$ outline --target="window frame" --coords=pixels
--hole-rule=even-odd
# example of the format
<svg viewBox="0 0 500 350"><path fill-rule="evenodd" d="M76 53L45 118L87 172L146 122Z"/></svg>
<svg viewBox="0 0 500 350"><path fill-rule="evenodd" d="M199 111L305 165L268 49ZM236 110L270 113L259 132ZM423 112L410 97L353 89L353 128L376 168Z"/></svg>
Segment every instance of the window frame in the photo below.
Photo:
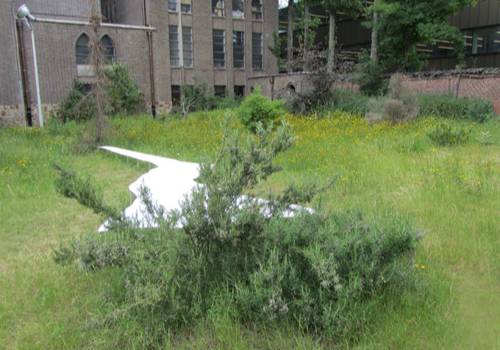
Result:
<svg viewBox="0 0 500 350"><path fill-rule="evenodd" d="M180 56L180 48L178 26L176 25L169 25L169 47L170 67L173 68L179 68L181 67Z"/></svg>
<svg viewBox="0 0 500 350"><path fill-rule="evenodd" d="M116 61L116 50L113 39L107 34L106 34L101 37L99 42L102 55L104 63L107 65L112 64ZM104 41L109 39L109 45L105 45Z"/></svg>
<svg viewBox="0 0 500 350"><path fill-rule="evenodd" d="M168 12L174 13L178 13L178 8L176 7L180 5L181 13L186 14L192 14L192 6L193 8L192 0L168 0L167 5ZM189 10L184 10L186 5L183 4L183 1L190 1L189 8ZM174 9L172 5L176 5Z"/></svg>
<svg viewBox="0 0 500 350"><path fill-rule="evenodd" d="M233 47L233 68L238 69L245 69L245 32L243 31L233 31L232 43ZM237 38L238 34L240 37L241 42L238 45ZM237 62L241 64L237 65ZM238 55L240 57L237 57L237 53Z"/></svg>
<svg viewBox="0 0 500 350"><path fill-rule="evenodd" d="M90 49L89 45L90 41L90 37L85 33L81 33L83 34L79 35L75 43L75 55L76 65L90 65ZM85 39L85 43L80 42Z"/></svg>
<svg viewBox="0 0 500 350"><path fill-rule="evenodd" d="M233 90L235 99L242 99L245 97L246 87L245 85L234 85ZM240 95L239 91L241 89L243 91L241 91L242 93Z"/></svg>
<svg viewBox="0 0 500 350"><path fill-rule="evenodd" d="M116 2L113 0L101 0L100 3L100 7L102 19L103 24L104 23L118 23L117 14Z"/></svg>
<svg viewBox="0 0 500 350"><path fill-rule="evenodd" d="M182 87L179 85L171 85L171 98L172 106L178 106L181 104L182 98ZM175 92L175 98L174 95L174 90ZM178 95L177 97L177 93L178 91Z"/></svg>
<svg viewBox="0 0 500 350"><path fill-rule="evenodd" d="M215 69L225 69L226 67L226 31L221 29L213 29L212 38L213 60L213 64ZM216 38L216 33L222 33L222 51L216 50ZM217 58L216 56L217 54L221 55L222 53L222 58ZM220 45L220 43L217 44L218 45Z"/></svg>
<svg viewBox="0 0 500 350"><path fill-rule="evenodd" d="M223 85L214 85L214 96L221 98L226 98L227 96L227 86ZM224 90L223 94L220 94L217 90L222 88Z"/></svg>
<svg viewBox="0 0 500 350"><path fill-rule="evenodd" d="M262 71L264 66L264 38L263 33L257 32L252 32L252 70L257 71ZM260 53L256 53L256 51L257 45L256 47L255 42L256 36L260 38L259 42L260 44L258 48L259 52ZM260 65L256 65L256 63L259 63L260 61ZM256 60L257 56L259 58Z"/></svg>
<svg viewBox="0 0 500 350"><path fill-rule="evenodd" d="M264 19L264 9L263 0L251 0L252 14L252 20L255 21L263 21ZM258 6L254 6L254 2L257 1L261 4ZM259 12L255 10L258 8L260 8ZM259 15L260 15L260 17L256 16Z"/></svg>
<svg viewBox="0 0 500 350"><path fill-rule="evenodd" d="M465 46L465 54L471 56L500 53L500 26L496 25L495 26L481 27L468 29L463 31Z"/></svg>
<svg viewBox="0 0 500 350"><path fill-rule="evenodd" d="M231 10L232 18L235 19L239 19L244 20L245 18L245 0L232 0L232 6ZM241 5L242 11L239 12L241 13L236 12L235 9L235 2L241 2L240 7Z"/></svg>
<svg viewBox="0 0 500 350"><path fill-rule="evenodd" d="M212 16L214 17L218 17L220 18L225 17L225 0L217 0L212 0L211 8L212 10ZM222 6L218 8L216 7L218 6L214 6L214 1L217 4L218 3ZM220 11L221 14L216 13L216 11Z"/></svg>
<svg viewBox="0 0 500 350"><path fill-rule="evenodd" d="M183 66L186 68L193 68L194 66L194 57L193 36L193 32L192 27L184 26L182 28L182 39L183 61ZM185 40L186 36L185 32L189 32L189 41ZM189 47L185 47L188 46L189 44Z"/></svg>

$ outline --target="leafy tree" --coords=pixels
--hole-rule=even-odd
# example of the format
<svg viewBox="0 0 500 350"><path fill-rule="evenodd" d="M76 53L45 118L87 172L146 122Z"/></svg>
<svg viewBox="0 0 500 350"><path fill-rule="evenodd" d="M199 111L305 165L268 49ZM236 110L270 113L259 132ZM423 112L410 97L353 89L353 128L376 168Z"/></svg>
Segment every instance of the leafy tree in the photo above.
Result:
<svg viewBox="0 0 500 350"><path fill-rule="evenodd" d="M333 72L335 67L336 61L336 37L337 15L341 12L351 16L357 16L361 14L362 8L362 0L323 0L322 3L325 9L328 13L329 19L329 32L328 53L327 72Z"/></svg>
<svg viewBox="0 0 500 350"><path fill-rule="evenodd" d="M374 0L373 4L371 8L372 16L372 26L371 41L370 58L374 64L378 64L378 24L379 12L377 8L378 3L379 1L378 0Z"/></svg>
<svg viewBox="0 0 500 350"><path fill-rule="evenodd" d="M378 0L374 9L379 15L375 24L375 29L378 34L380 60L387 71L396 71L400 70L411 71L423 69L427 55L417 50L417 45L433 45L439 40L448 40L454 45L456 53L459 55L459 59L463 59L463 51L464 43L460 30L448 23L448 18L466 6L474 3L478 0Z"/></svg>

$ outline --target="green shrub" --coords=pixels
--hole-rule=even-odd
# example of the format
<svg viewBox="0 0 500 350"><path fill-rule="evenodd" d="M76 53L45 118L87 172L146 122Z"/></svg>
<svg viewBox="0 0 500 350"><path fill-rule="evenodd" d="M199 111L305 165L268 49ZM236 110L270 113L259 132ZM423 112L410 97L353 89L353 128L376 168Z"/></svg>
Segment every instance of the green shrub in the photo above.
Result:
<svg viewBox="0 0 500 350"><path fill-rule="evenodd" d="M477 142L482 145L487 146L493 145L494 143L493 138L490 132L488 131L481 131L477 137L476 138Z"/></svg>
<svg viewBox="0 0 500 350"><path fill-rule="evenodd" d="M330 112L337 111L341 111L360 116L365 115L368 110L368 105L369 97L360 93L345 89L340 88L329 91L327 96L319 100L313 90L305 93L288 96L285 103L285 108L292 113L296 114L313 113L324 115Z"/></svg>
<svg viewBox="0 0 500 350"><path fill-rule="evenodd" d="M278 120L284 113L283 107L281 101L272 101L262 95L260 89L257 87L253 93L245 98L237 111L237 115L244 126L248 128L251 132L256 133L259 125L260 124L265 127L269 126Z"/></svg>
<svg viewBox="0 0 500 350"><path fill-rule="evenodd" d="M404 104L403 101L395 99L387 99L384 103L384 116L389 120L393 122L400 122L405 120L406 114L406 109Z"/></svg>
<svg viewBox="0 0 500 350"><path fill-rule="evenodd" d="M373 61L367 53L364 53L361 58L357 68L356 80L360 87L360 91L364 94L370 96L378 96L382 95L386 93L388 88L388 80L387 76L384 71L383 67L379 64Z"/></svg>
<svg viewBox="0 0 500 350"><path fill-rule="evenodd" d="M183 116L196 111L208 110L208 90L206 84L203 84L196 81L194 85L186 85L182 86L181 91L181 95L180 106L179 106L173 110L174 114L178 108Z"/></svg>
<svg viewBox="0 0 500 350"><path fill-rule="evenodd" d="M85 85L81 82L74 80L72 88L66 98L61 103L57 112L57 118L64 122L71 121L81 122L92 119L96 113L95 99L93 95L89 94Z"/></svg>
<svg viewBox="0 0 500 350"><path fill-rule="evenodd" d="M416 93L415 94L403 85L403 77L399 74L394 74L391 78L389 84L389 99L385 102L384 107L385 117L393 122L398 122L412 120L417 117L419 110L419 105Z"/></svg>
<svg viewBox="0 0 500 350"><path fill-rule="evenodd" d="M366 118L368 122L373 123L379 122L383 120L384 116L384 112L385 104L386 99L381 97L373 97L368 100L367 105L367 111L365 115L365 119Z"/></svg>
<svg viewBox="0 0 500 350"><path fill-rule="evenodd" d="M195 80L195 85L184 85L181 90L182 92L180 103L180 105L173 108L171 114L181 113L183 117L190 113L200 111L208 111L218 109L229 109L236 108L240 105L240 100L232 97L219 97L214 95L213 91L210 91L205 83Z"/></svg>
<svg viewBox="0 0 500 350"><path fill-rule="evenodd" d="M114 65L106 69L106 82L104 86L105 94L105 111L109 114L124 114L129 115L142 112L145 109L144 98L136 83L130 77L126 66L120 65ZM57 113L58 118L64 122L71 121L81 122L94 118L97 111L95 97L92 90L92 86L75 80L72 89L63 101L60 106Z"/></svg>
<svg viewBox="0 0 500 350"><path fill-rule="evenodd" d="M366 118L370 121L375 122L385 119L394 122L400 122L412 120L417 117L419 110L419 105L417 97L412 91L403 86L402 76L399 74L394 74L391 78L389 84L389 92L387 97L372 98L369 102L368 107L368 113L366 113Z"/></svg>
<svg viewBox="0 0 500 350"><path fill-rule="evenodd" d="M484 122L490 119L494 114L493 105L489 101L473 98L458 98L446 95L422 95L419 97L420 109L420 115L425 116L429 116L431 115L444 118L453 119L467 119L479 122Z"/></svg>
<svg viewBox="0 0 500 350"><path fill-rule="evenodd" d="M217 304L231 305L242 323L262 327L268 324L292 324L300 331L315 333L338 340L354 339L383 306L382 299L390 293L395 298L408 286L412 276L412 262L417 236L407 221L396 218L368 218L357 212L329 215L320 211L312 212L301 209L292 209L291 204L308 202L323 189L313 186L298 188L294 186L271 197L267 203L242 195L253 191L259 183L278 170L273 161L276 155L290 147L293 139L287 127L282 126L275 130L259 126L256 130L258 137L240 134L236 131L227 134L218 158L212 163L200 166L200 184L186 199L178 212L166 216L148 200L147 192L142 197L158 225L155 229L143 229L117 225L105 235L97 235L56 251L55 259L62 264L77 260L81 267L91 270L113 267L120 269L123 285L115 310L108 315L105 322L121 317L133 317L142 323L146 341L155 342L170 333L205 319ZM86 200L95 196L75 194L71 189L70 196L97 208L104 207L99 200ZM84 186L67 186L87 193L91 185ZM287 209L297 214L292 218L285 218ZM184 223L182 228L175 228L178 222Z"/></svg>
<svg viewBox="0 0 500 350"><path fill-rule="evenodd" d="M229 109L234 109L238 108L241 104L241 99L237 98L229 97L220 97L212 95L211 94L208 98L207 103L207 110L214 110L218 109L222 110Z"/></svg>
<svg viewBox="0 0 500 350"><path fill-rule="evenodd" d="M479 99L470 99L467 110L467 119L483 123L491 119L495 114L493 105L491 102Z"/></svg>
<svg viewBox="0 0 500 350"><path fill-rule="evenodd" d="M105 85L106 98L109 105L111 114L121 114L130 115L142 112L145 110L145 104L144 97L137 84L130 76L129 72L126 66L119 64L115 64L105 70L105 74L108 82Z"/></svg>
<svg viewBox="0 0 500 350"><path fill-rule="evenodd" d="M468 143L470 139L471 135L471 130L462 128L454 128L449 125L444 123L440 123L429 132L428 135L432 142L440 146L452 146L464 144Z"/></svg>
<svg viewBox="0 0 500 350"><path fill-rule="evenodd" d="M346 112L354 115L361 116L365 115L368 110L368 105L369 97L363 94L344 89L336 89L332 91L331 100L331 104L328 105L328 110L338 110Z"/></svg>

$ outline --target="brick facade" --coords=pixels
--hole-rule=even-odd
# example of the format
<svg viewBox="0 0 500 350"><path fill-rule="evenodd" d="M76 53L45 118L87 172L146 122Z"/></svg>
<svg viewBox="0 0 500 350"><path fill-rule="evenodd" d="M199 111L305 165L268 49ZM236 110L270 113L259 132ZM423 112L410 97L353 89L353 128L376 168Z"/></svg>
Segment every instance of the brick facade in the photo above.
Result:
<svg viewBox="0 0 500 350"><path fill-rule="evenodd" d="M172 105L172 85L192 84L198 80L210 86L225 85L229 96L233 96L234 86L245 86L248 93L248 81L250 77L277 73L277 61L268 49L273 44L273 33L278 27L278 0L263 0L263 20L252 20L251 0L245 0L245 19L232 18L232 0L224 1L225 17L212 17L211 0L192 0L192 13L182 15L168 10L166 0L148 0L146 10L149 15L149 24L156 29L153 34L153 48L157 112L168 112ZM10 0L0 2L0 82L0 124L25 124L23 108L13 108L9 106L23 106L21 76L14 13L21 3L26 3L35 17L74 21L87 21L89 17L91 0ZM42 104L56 106L67 94L76 78L86 80L78 75L75 53L75 45L78 37L84 33L89 34L89 29L86 25L39 23L34 23L39 69ZM145 97L148 108L151 104L150 92L151 88L149 59L146 32L140 29L108 28L102 27L101 36L108 35L113 41L117 62L127 65L132 76L138 84ZM170 66L169 25L178 25L181 20L183 26L192 27L194 62L193 68L176 68ZM119 24L144 26L144 2L136 0L118 0L117 4ZM214 69L212 50L212 29L224 29L226 34L226 68ZM232 31L243 31L245 35L245 66L242 70L233 68ZM30 32L24 28L24 39L31 104L36 103ZM252 69L252 32L263 33L263 70ZM37 123L36 109L32 120Z"/></svg>

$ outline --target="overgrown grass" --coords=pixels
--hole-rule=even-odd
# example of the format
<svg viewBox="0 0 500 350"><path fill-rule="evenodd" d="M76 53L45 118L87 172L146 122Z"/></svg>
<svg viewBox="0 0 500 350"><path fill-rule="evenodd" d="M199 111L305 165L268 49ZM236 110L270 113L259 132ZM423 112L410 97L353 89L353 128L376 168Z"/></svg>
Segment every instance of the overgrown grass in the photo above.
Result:
<svg viewBox="0 0 500 350"><path fill-rule="evenodd" d="M500 346L500 219L500 123L496 120L483 124L449 121L453 127L473 127L469 144L437 148L426 135L440 122L432 117L401 125L378 124L369 125L361 119L338 113L329 118L318 120L294 117L288 118L297 136L296 145L278 159L284 170L273 176L259 191L263 193L282 188L285 183L309 183L313 178L321 182L336 178L336 185L319 199L326 208L360 208L369 213L383 214L395 212L410 216L426 234L417 254L416 268L424 284L416 293L409 293L401 300L385 299L385 307L357 344L333 343L296 333L291 329L272 329L258 333L235 322L232 308L224 305L216 306L208 318L187 334L175 334L167 348L226 349L315 349L336 347L375 348L494 348ZM115 271L86 274L73 267L63 268L52 263L51 252L59 243L95 230L103 219L57 193L54 188L54 162L69 166L84 174L92 175L102 187L106 199L116 205L124 206L131 200L126 186L147 169L147 165L104 153L76 154L73 146L80 127L68 124L56 135L44 130L0 129L0 294L0 344L8 349L19 348L39 349L133 347L142 335L141 325L128 321L102 326L94 323L95 316L110 308L113 294L120 293ZM222 112L195 114L184 120L154 121L145 117L112 120L110 144L190 161L208 160L213 157L222 136ZM482 145L476 138L488 131L491 145ZM131 336L117 337L125 332Z"/></svg>

